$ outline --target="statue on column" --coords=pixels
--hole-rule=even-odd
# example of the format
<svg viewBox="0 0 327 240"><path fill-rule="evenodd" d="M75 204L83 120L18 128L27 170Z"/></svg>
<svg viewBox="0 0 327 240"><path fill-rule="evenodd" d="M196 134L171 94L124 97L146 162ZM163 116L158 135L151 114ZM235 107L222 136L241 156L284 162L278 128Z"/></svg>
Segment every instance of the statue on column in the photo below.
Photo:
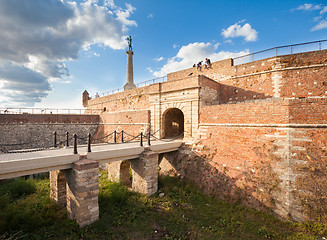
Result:
<svg viewBox="0 0 327 240"><path fill-rule="evenodd" d="M135 83L134 85L133 74L133 59L132 42L132 37L130 36L127 38L126 39L128 42L129 49L126 51L127 57L127 80L125 85L124 86L124 90L130 90L136 88Z"/></svg>
<svg viewBox="0 0 327 240"><path fill-rule="evenodd" d="M132 37L130 36L125 39L128 41L129 49L127 50L132 51Z"/></svg>

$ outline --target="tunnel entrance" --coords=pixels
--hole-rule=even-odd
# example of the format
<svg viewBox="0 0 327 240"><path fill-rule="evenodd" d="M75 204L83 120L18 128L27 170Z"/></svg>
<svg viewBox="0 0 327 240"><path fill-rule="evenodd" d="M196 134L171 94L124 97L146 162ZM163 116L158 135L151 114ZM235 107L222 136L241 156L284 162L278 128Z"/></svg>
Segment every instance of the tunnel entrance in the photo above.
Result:
<svg viewBox="0 0 327 240"><path fill-rule="evenodd" d="M172 138L180 136L183 137L182 134L184 131L184 116L183 112L179 109L175 108L171 108L167 110L166 110L163 115L163 138Z"/></svg>

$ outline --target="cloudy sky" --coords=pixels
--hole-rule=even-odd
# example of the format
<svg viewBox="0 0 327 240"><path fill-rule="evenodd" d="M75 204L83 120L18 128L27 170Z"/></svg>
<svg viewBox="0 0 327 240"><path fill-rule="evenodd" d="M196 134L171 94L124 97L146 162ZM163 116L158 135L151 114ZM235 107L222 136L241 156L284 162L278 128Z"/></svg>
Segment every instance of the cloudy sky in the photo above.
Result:
<svg viewBox="0 0 327 240"><path fill-rule="evenodd" d="M134 61L134 79L136 83L163 76L170 72L190 67L195 63L208 57L215 61L230 57L235 57L277 46L327 39L327 1L301 1L279 0L269 1L255 0L251 1L237 0L231 1L209 0L204 1L186 0L87 0L0 0L0 107L42 107L65 108L81 108L81 94L86 89L91 95L122 87L126 80L126 62L127 36L131 35L133 39Z"/></svg>

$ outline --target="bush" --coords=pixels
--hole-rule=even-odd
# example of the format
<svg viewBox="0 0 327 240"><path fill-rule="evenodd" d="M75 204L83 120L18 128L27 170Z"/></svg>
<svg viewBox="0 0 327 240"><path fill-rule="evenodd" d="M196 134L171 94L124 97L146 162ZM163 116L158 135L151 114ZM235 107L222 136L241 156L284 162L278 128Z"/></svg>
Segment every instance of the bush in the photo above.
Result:
<svg viewBox="0 0 327 240"><path fill-rule="evenodd" d="M14 200L15 199L21 198L20 197L29 195L36 192L36 185L34 181L32 180L26 180L23 178L17 178L10 181L10 182L1 186L0 187L0 195L7 194Z"/></svg>

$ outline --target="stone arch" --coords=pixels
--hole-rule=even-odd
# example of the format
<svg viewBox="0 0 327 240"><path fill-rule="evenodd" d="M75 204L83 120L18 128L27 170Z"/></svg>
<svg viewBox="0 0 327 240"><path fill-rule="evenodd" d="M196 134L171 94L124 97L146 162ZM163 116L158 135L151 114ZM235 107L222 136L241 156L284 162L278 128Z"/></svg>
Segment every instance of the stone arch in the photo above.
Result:
<svg viewBox="0 0 327 240"><path fill-rule="evenodd" d="M184 131L184 115L182 111L178 108L169 108L163 113L162 118L162 137L165 138L169 138L181 136Z"/></svg>
<svg viewBox="0 0 327 240"><path fill-rule="evenodd" d="M122 161L120 165L120 179L119 179L122 184L128 187L132 187L131 169L131 165L129 161Z"/></svg>

